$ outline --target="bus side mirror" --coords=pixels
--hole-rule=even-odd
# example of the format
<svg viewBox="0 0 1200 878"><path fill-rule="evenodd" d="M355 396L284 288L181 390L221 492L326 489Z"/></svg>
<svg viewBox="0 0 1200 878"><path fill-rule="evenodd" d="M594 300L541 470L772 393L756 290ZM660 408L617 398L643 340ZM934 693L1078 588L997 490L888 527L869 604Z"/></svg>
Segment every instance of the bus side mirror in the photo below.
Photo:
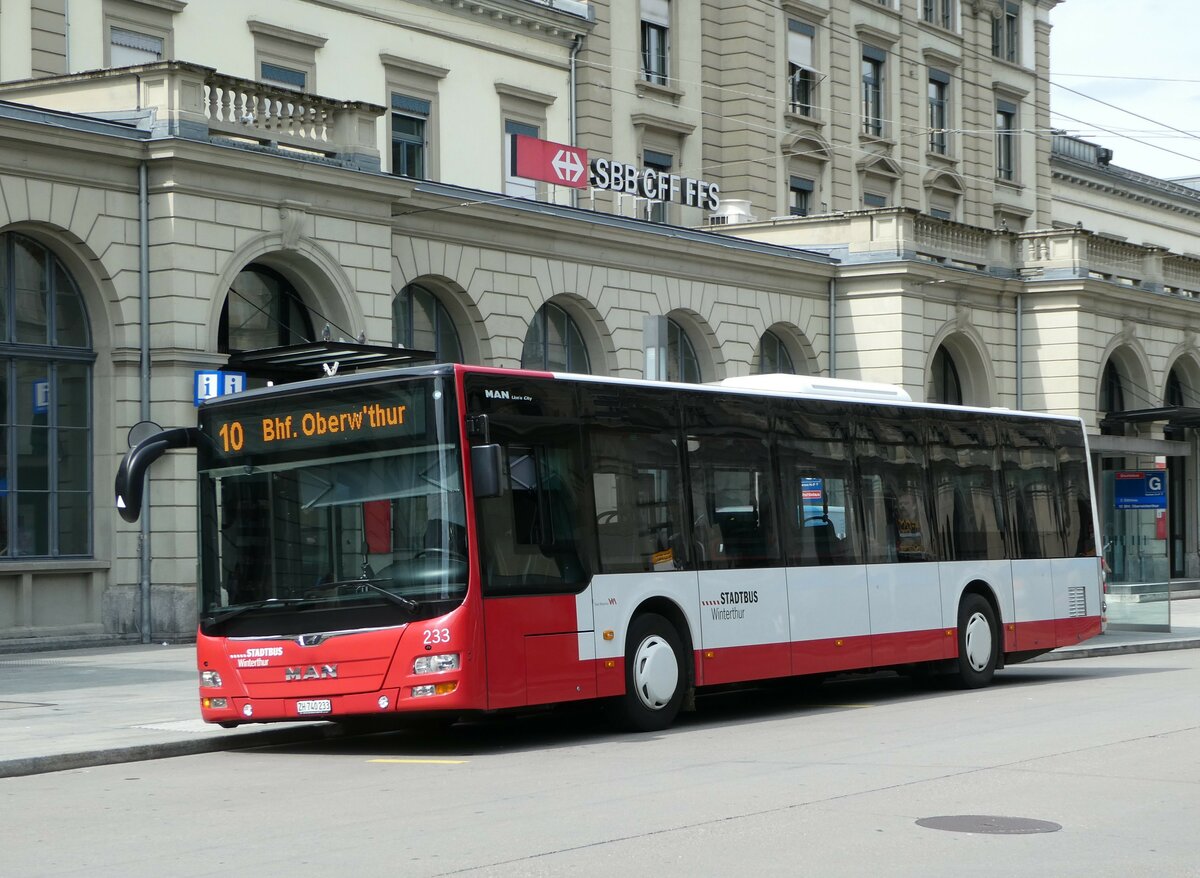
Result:
<svg viewBox="0 0 1200 878"><path fill-rule="evenodd" d="M471 446L471 461L473 492L476 498L486 498L499 497L503 492L503 461L502 448L499 443Z"/></svg>
<svg viewBox="0 0 1200 878"><path fill-rule="evenodd" d="M198 427L170 429L155 433L140 441L121 461L115 481L115 501L118 512L125 521L132 523L139 518L142 506L146 470L168 450L197 446L200 434Z"/></svg>

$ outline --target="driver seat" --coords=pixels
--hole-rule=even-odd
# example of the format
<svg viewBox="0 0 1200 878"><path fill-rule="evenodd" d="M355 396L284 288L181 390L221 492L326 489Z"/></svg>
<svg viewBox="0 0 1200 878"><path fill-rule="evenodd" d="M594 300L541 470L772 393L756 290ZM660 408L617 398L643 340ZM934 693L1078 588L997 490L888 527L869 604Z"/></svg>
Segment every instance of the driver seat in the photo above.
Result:
<svg viewBox="0 0 1200 878"><path fill-rule="evenodd" d="M466 557L466 532L464 527L456 523L439 519L432 519L427 522L423 540L423 548L428 549L444 550L461 557ZM442 545L443 529L445 529L448 539L448 544Z"/></svg>

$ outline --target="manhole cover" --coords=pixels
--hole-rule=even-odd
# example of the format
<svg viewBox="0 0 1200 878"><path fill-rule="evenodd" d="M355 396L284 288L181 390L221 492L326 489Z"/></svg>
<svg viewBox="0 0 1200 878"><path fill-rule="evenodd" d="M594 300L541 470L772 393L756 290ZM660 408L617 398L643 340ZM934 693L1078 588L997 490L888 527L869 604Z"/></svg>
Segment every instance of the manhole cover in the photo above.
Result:
<svg viewBox="0 0 1200 878"><path fill-rule="evenodd" d="M956 832L991 834L1031 834L1055 832L1063 827L1059 824L1048 821L1026 818L982 815L953 815L922 818L916 821L917 825L927 828Z"/></svg>

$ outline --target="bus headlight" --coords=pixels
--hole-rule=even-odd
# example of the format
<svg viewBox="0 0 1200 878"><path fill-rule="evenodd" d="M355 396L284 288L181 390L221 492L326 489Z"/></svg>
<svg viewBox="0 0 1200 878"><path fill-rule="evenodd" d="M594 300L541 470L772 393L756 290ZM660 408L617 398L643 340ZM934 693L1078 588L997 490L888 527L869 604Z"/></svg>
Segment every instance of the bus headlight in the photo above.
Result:
<svg viewBox="0 0 1200 878"><path fill-rule="evenodd" d="M200 671L200 686L208 688L220 688L222 685L222 680L219 674L215 671Z"/></svg>
<svg viewBox="0 0 1200 878"><path fill-rule="evenodd" d="M455 653L451 654L442 654L419 656L414 660L413 673L419 675L448 672L458 670L460 666L460 654Z"/></svg>

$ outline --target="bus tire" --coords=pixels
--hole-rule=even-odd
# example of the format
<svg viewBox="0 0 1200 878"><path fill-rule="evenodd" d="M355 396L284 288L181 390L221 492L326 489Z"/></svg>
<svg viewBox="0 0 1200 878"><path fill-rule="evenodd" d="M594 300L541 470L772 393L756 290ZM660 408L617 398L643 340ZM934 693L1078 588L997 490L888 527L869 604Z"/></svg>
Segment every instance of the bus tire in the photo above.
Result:
<svg viewBox="0 0 1200 878"><path fill-rule="evenodd" d="M645 613L633 619L627 636L625 664L626 691L619 701L618 720L626 730L642 732L659 731L670 726L680 710L687 687L687 674L681 638L675 627L662 616L652 613Z"/></svg>
<svg viewBox="0 0 1200 878"><path fill-rule="evenodd" d="M992 605L980 594L970 593L964 596L960 604L958 620L958 682L964 688L979 688L990 684L997 668L1000 644L998 626Z"/></svg>

